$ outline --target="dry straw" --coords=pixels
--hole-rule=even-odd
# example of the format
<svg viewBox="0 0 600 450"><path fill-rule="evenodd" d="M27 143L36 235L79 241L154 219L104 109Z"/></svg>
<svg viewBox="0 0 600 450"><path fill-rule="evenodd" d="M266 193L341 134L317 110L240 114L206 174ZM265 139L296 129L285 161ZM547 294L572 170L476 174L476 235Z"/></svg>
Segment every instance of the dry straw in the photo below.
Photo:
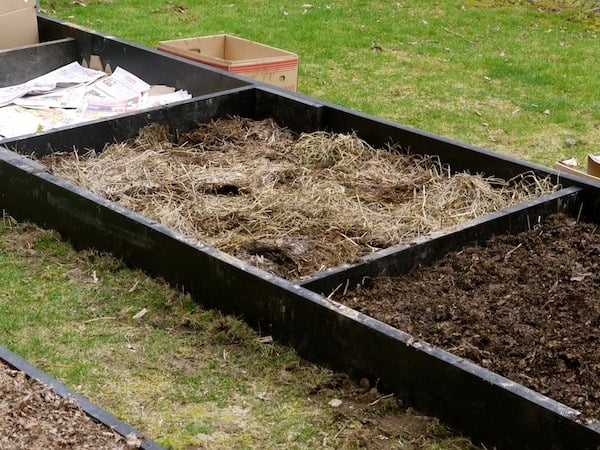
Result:
<svg viewBox="0 0 600 450"><path fill-rule="evenodd" d="M367 253L453 226L459 223L554 190L552 183L528 173L512 180L504 180L465 173L454 174L435 157L403 154L397 148L375 149L354 135L317 132L297 136L270 120L257 121L236 117L199 125L195 130L176 140L160 125L149 125L132 141L109 145L101 152L52 154L43 161L56 174L141 214L284 277L299 278L325 268L352 261Z"/></svg>

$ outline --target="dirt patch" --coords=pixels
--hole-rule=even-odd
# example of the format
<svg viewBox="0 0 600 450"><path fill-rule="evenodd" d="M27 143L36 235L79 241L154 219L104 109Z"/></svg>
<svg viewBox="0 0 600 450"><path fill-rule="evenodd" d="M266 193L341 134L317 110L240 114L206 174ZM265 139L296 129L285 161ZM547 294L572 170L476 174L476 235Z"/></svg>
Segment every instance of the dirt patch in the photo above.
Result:
<svg viewBox="0 0 600 450"><path fill-rule="evenodd" d="M595 224L577 222L564 214L556 214L535 229L513 236L498 236L479 247L471 247L448 255L431 266L415 268L411 273L396 278L376 279L369 287L361 286L337 300L423 340L465 358L580 411L588 418L600 419L600 227Z"/></svg>
<svg viewBox="0 0 600 450"><path fill-rule="evenodd" d="M324 398L329 399L325 403L326 407L336 409L334 420L338 423L339 431L332 441L325 439L322 444L324 448L362 448L387 450L392 449L412 450L430 448L449 448L465 450L474 450L478 448L465 439L458 438L440 423L437 419L422 415L410 408L403 407L401 402L391 394L380 393L376 386L371 385L368 380L362 379L358 385L350 381L346 375L334 374L326 383L314 386L308 394L316 400Z"/></svg>
<svg viewBox="0 0 600 450"><path fill-rule="evenodd" d="M301 278L323 269L356 260L360 256L427 234L551 191L557 187L528 173L509 181L463 173L454 174L434 156L406 155L398 148L374 149L355 135L320 132L297 135L269 120L255 121L240 117L202 124L189 133L176 139L162 126L152 125L142 130L136 140L107 146L101 153L75 154L53 154L42 160L55 174L150 218L287 279Z"/></svg>
<svg viewBox="0 0 600 450"><path fill-rule="evenodd" d="M47 386L26 376L23 372L12 369L0 360L0 447L6 449L19 449L38 450L56 448L123 450L139 448L142 442L133 435L126 439L101 423L97 422L82 411L77 402L72 397L62 398Z"/></svg>

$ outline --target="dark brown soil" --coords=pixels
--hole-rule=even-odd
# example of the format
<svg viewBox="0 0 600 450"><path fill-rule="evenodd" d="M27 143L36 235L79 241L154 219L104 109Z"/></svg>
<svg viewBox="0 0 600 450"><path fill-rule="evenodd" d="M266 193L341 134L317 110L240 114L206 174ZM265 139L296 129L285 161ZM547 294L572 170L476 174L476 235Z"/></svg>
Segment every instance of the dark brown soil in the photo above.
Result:
<svg viewBox="0 0 600 450"><path fill-rule="evenodd" d="M483 246L469 248L451 254L429 267L419 267L402 277L378 279L368 287L362 286L338 299L343 303L454 354L463 357L578 410L587 418L600 419L600 226L577 221L559 213L533 230L516 235L495 237Z"/></svg>
<svg viewBox="0 0 600 450"><path fill-rule="evenodd" d="M23 372L12 369L0 360L0 448L15 450L42 450L60 448L70 449L121 450L139 448L141 442L134 436L124 438L109 428L86 415L73 398L62 398L47 386L26 376Z"/></svg>

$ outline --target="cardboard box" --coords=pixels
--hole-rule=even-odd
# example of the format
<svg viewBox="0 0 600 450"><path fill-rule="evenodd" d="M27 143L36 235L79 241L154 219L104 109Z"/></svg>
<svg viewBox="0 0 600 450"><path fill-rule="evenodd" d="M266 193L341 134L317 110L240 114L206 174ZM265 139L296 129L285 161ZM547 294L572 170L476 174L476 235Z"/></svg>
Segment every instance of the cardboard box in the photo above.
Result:
<svg viewBox="0 0 600 450"><path fill-rule="evenodd" d="M38 43L39 39L37 19L36 1L32 0L0 0L0 50L14 48Z"/></svg>
<svg viewBox="0 0 600 450"><path fill-rule="evenodd" d="M561 161L557 161L554 165L555 169L568 173L580 176L588 180L593 181L600 182L600 156L589 154L587 160L587 173L578 169L577 161L573 158Z"/></svg>
<svg viewBox="0 0 600 450"><path fill-rule="evenodd" d="M595 155L591 154L588 154L587 161L587 171L588 175L594 176L600 180L600 154Z"/></svg>
<svg viewBox="0 0 600 450"><path fill-rule="evenodd" d="M15 11L29 7L36 7L36 0L0 0L0 15Z"/></svg>
<svg viewBox="0 0 600 450"><path fill-rule="evenodd" d="M293 91L297 90L298 66L298 58L296 54L227 34L217 35L159 42L158 49L173 54L210 65L221 69Z"/></svg>

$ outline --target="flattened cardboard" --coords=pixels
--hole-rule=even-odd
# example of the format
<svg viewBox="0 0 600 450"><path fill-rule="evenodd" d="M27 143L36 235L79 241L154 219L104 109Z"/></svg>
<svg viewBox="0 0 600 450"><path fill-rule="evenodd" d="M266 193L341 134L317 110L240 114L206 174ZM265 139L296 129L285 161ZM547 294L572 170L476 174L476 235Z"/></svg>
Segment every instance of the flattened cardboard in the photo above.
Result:
<svg viewBox="0 0 600 450"><path fill-rule="evenodd" d="M0 0L0 15L26 8L30 7L33 8L37 5L35 0Z"/></svg>
<svg viewBox="0 0 600 450"><path fill-rule="evenodd" d="M15 48L38 43L39 39L37 19L37 14L34 2L29 2L32 6L19 9L9 12L0 15L0 50Z"/></svg>

